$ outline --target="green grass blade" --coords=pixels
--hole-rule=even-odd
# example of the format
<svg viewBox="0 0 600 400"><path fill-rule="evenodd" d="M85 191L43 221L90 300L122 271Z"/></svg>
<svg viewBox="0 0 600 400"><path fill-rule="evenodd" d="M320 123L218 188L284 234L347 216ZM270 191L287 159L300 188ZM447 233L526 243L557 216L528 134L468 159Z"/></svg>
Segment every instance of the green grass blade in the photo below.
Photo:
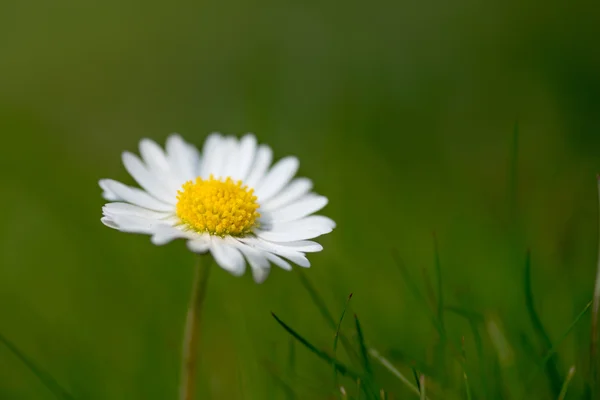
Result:
<svg viewBox="0 0 600 400"><path fill-rule="evenodd" d="M337 330L337 325L324 300L306 276L304 272L298 269L298 275L303 286L307 291L312 301L316 305L324 319L333 330ZM342 345L349 356L354 360L358 360L358 356L354 350L348 338L339 331L339 340L341 340Z"/></svg>
<svg viewBox="0 0 600 400"><path fill-rule="evenodd" d="M483 349L483 342L480 332L479 334L478 324L485 322L485 318L481 314L458 307L446 307L446 310L450 311L464 318L468 321L470 327L474 342L477 355L480 373L480 379L486 395L486 398L490 398L490 391L488 385L488 381L486 373L486 367Z"/></svg>
<svg viewBox="0 0 600 400"><path fill-rule="evenodd" d="M438 320L435 313L427 304L427 300L421 292L417 284L415 283L402 260L394 250L393 256L396 264L408 288L412 293L416 300L423 304L425 308L432 323L437 330L441 337L445 337L445 332L443 327Z"/></svg>
<svg viewBox="0 0 600 400"><path fill-rule="evenodd" d="M423 375L421 375L419 380L420 384L420 400L425 400L426 398L426 384L425 376Z"/></svg>
<svg viewBox="0 0 600 400"><path fill-rule="evenodd" d="M357 333L363 366L369 378L372 377L373 372L371 366L369 359L366 345L364 339L364 337L360 322L356 314L354 315L356 328Z"/></svg>
<svg viewBox="0 0 600 400"><path fill-rule="evenodd" d="M516 223L517 211L517 197L518 175L518 164L519 142L519 138L520 134L518 121L515 121L512 140L510 158L509 189L509 198L510 216L513 223Z"/></svg>
<svg viewBox="0 0 600 400"><path fill-rule="evenodd" d="M524 282L526 305L527 310L535 332L542 345L545 353L554 347L542 323L540 318L535 309L534 303L533 292L531 282L531 252L527 251L526 261L525 265ZM557 364L557 358L556 354L552 354L546 364L546 374L547 374L551 389L555 397L559 395L563 380L559 372Z"/></svg>
<svg viewBox="0 0 600 400"><path fill-rule="evenodd" d="M315 304L321 313L324 319L325 319L332 329L336 329L336 323L332 315L329 311L322 297L318 293L304 272L298 269L298 273L300 280L302 284L308 292L312 300Z"/></svg>
<svg viewBox="0 0 600 400"><path fill-rule="evenodd" d="M333 357L336 357L337 346L341 328L342 323L348 306L353 294L351 293L348 297L338 322L334 338L333 345ZM334 382L336 389L338 386L338 371L337 367L333 364ZM341 392L340 395L341 397Z"/></svg>
<svg viewBox="0 0 600 400"><path fill-rule="evenodd" d="M373 386L373 371L371 366L362 328L359 319L355 313L354 317L361 357L362 364L365 371L366 372L365 381L362 386L364 391L367 398L377 398L377 393Z"/></svg>
<svg viewBox="0 0 600 400"><path fill-rule="evenodd" d="M437 291L437 317L443 332L445 333L444 312L444 304L443 287L440 256L437 237L434 232L433 238L434 240L434 254L436 275Z"/></svg>
<svg viewBox="0 0 600 400"><path fill-rule="evenodd" d="M275 386L279 386L284 393L286 399L293 400L297 399L298 397L295 392L292 386L293 386L289 381L283 377L271 363L266 360L263 360L262 364L267 371L271 376L275 382Z"/></svg>
<svg viewBox="0 0 600 400"><path fill-rule="evenodd" d="M467 371L466 364L467 358L466 360L465 338L463 335L462 340L461 356L462 355L463 378L465 386L465 390L466 394L468 400L471 400L471 392Z"/></svg>
<svg viewBox="0 0 600 400"><path fill-rule="evenodd" d="M320 358L335 366L340 374L347 376L354 379L358 379L362 376L358 372L353 371L342 363L325 352L317 348L313 345L307 340L286 324L275 314L271 313L275 320L290 334L307 348Z"/></svg>
<svg viewBox="0 0 600 400"><path fill-rule="evenodd" d="M572 366L570 369L562 387L559 395L558 400L564 400L570 383L575 373L575 366Z"/></svg>
<svg viewBox="0 0 600 400"><path fill-rule="evenodd" d="M368 351L369 355L376 360L393 375L399 379L409 390L418 396L420 396L420 389L416 386L397 369L394 366L391 362L384 357L374 348L370 348Z"/></svg>
<svg viewBox="0 0 600 400"><path fill-rule="evenodd" d="M590 308L592 304L591 300L586 305L580 312L573 321L557 342L555 346L548 350L545 356L542 361L542 366L544 366L551 358L557 351L556 349L566 338L575 327L581 319L587 312Z"/></svg>
<svg viewBox="0 0 600 400"><path fill-rule="evenodd" d="M419 375L417 371L414 367L411 367L411 370L413 374L413 376L415 380L416 385L420 392L420 386Z"/></svg>
<svg viewBox="0 0 600 400"><path fill-rule="evenodd" d="M5 346L38 378L43 385L59 399L63 399L74 400L74 397L66 390L48 373L43 370L31 359L27 356L15 345L0 333L0 342Z"/></svg>

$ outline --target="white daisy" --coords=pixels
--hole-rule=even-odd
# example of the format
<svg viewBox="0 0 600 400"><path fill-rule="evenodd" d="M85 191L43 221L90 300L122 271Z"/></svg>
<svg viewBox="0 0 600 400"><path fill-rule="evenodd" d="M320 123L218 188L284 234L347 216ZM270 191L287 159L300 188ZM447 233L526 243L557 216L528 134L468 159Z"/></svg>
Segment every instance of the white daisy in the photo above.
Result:
<svg viewBox="0 0 600 400"><path fill-rule="evenodd" d="M139 144L141 159L132 153L124 152L122 158L124 167L143 189L132 187L111 179L100 180L104 198L112 202L104 205L102 222L109 227L125 232L148 234L155 245L162 245L178 238L186 239L189 250L198 253L210 252L221 267L235 275L243 275L247 260L256 282L263 282L269 274L270 262L286 270L292 269L286 259L302 267L311 266L304 253L322 251L321 244L307 240L331 232L336 223L329 218L312 214L322 209L328 202L327 198L311 192L312 182L306 178L294 178L300 163L296 157L284 157L271 167L272 151L267 145L258 145L255 136L250 133L239 139L214 133L207 138L201 155L196 147L186 142L176 133L167 138L166 152L152 140L144 139Z"/></svg>

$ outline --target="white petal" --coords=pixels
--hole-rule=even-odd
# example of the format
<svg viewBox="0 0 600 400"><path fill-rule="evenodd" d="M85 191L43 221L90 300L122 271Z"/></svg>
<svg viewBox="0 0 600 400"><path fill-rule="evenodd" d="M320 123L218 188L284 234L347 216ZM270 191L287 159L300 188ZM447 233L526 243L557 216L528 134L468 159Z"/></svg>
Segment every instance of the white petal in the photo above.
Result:
<svg viewBox="0 0 600 400"><path fill-rule="evenodd" d="M122 155L122 160L125 167L129 173L137 182L141 187L154 197L169 204L175 204L176 201L175 192L170 191L169 188L165 187L157 177L145 167L141 160L136 156L128 152L124 152Z"/></svg>
<svg viewBox="0 0 600 400"><path fill-rule="evenodd" d="M253 268L251 269L254 281L259 284L263 283L267 278L269 276L270 270L270 266L269 266L265 268ZM250 259L247 260L250 262Z"/></svg>
<svg viewBox="0 0 600 400"><path fill-rule="evenodd" d="M280 192L282 188L284 188L297 172L300 163L296 157L285 157L277 162L267 174L259 185L256 190L256 195L261 203L267 202L272 197Z"/></svg>
<svg viewBox="0 0 600 400"><path fill-rule="evenodd" d="M327 205L328 201L326 197L313 194L308 194L296 201L262 216L261 222L269 223L272 222L282 222L293 221L301 219L320 210Z"/></svg>
<svg viewBox="0 0 600 400"><path fill-rule="evenodd" d="M151 239L152 243L156 245L163 245L168 243L175 239L182 238L190 238L191 234L190 233L174 227L168 226L158 226L154 231L153 237L152 235Z"/></svg>
<svg viewBox="0 0 600 400"><path fill-rule="evenodd" d="M216 178L224 178L229 177L236 165L237 160L236 160L238 144L236 139L231 136L226 136L221 142L213 151L213 158L210 171L214 176Z"/></svg>
<svg viewBox="0 0 600 400"><path fill-rule="evenodd" d="M221 177L230 177L236 181L240 178L236 178L239 167L240 155L240 142L237 138L233 137L229 137L226 143L224 162L224 164L221 170Z"/></svg>
<svg viewBox="0 0 600 400"><path fill-rule="evenodd" d="M274 210L290 203L298 199L309 192L313 186L312 181L306 178L296 178L286 187L271 199L261 204L261 211L270 210Z"/></svg>
<svg viewBox="0 0 600 400"><path fill-rule="evenodd" d="M202 161L200 169L200 176L204 179L208 179L212 173L214 174L213 168L213 164L215 163L217 155L217 151L221 146L224 139L219 133L211 133L207 138L204 143L202 154ZM215 178L219 178L216 175Z"/></svg>
<svg viewBox="0 0 600 400"><path fill-rule="evenodd" d="M280 257L274 254L267 252L263 253L267 259L275 264L281 268L285 270L292 270L292 266L286 261Z"/></svg>
<svg viewBox="0 0 600 400"><path fill-rule="evenodd" d="M151 219L155 219L159 220L168 218L174 216L174 212L159 212L140 207L132 204L120 202L111 202L113 203L108 203L103 206L103 211L106 216L117 215L130 215L143 217Z"/></svg>
<svg viewBox="0 0 600 400"><path fill-rule="evenodd" d="M104 188L108 192L112 193L119 199L135 205L157 211L166 211L164 212L174 211L174 206L158 200L141 190L136 188L130 187L119 182L109 179L104 179L100 181L100 186Z"/></svg>
<svg viewBox="0 0 600 400"><path fill-rule="evenodd" d="M118 227L110 217L106 217L101 218L101 222L105 225L111 228L115 229L119 229Z"/></svg>
<svg viewBox="0 0 600 400"><path fill-rule="evenodd" d="M249 238L245 239L242 239L242 241L250 246L284 257L302 267L310 267L310 263L303 253L287 247L285 245L277 244L263 240L259 238Z"/></svg>
<svg viewBox="0 0 600 400"><path fill-rule="evenodd" d="M231 175L234 180L240 180L244 181L248 174L255 156L257 144L256 137L252 134L247 134L241 138L239 145L238 158L236 161L237 165L236 171Z"/></svg>
<svg viewBox="0 0 600 400"><path fill-rule="evenodd" d="M199 254L207 252L210 248L210 238L208 234L203 234L197 238L189 241L187 242L187 246L192 252L199 253Z"/></svg>
<svg viewBox="0 0 600 400"><path fill-rule="evenodd" d="M319 252L324 248L320 244L315 242L306 240L301 241L296 241L280 243L272 242L267 242L271 244L271 245L276 246L284 247L289 250L305 253L306 252ZM263 238L261 241L265 241Z"/></svg>
<svg viewBox="0 0 600 400"><path fill-rule="evenodd" d="M264 145L260 145L257 150L256 154L255 159L246 179L244 183L251 188L256 188L257 184L262 180L272 160L272 150L268 146Z"/></svg>
<svg viewBox="0 0 600 400"><path fill-rule="evenodd" d="M263 283L269 275L270 267L269 261L265 257L262 252L255 249L235 239L229 238L229 242L233 243L242 253L247 260L251 268L252 274L254 279L256 283Z"/></svg>
<svg viewBox="0 0 600 400"><path fill-rule="evenodd" d="M162 148L155 142L149 139L142 139L139 144L140 153L144 161L150 170L157 173L167 173L170 169L164 152Z"/></svg>
<svg viewBox="0 0 600 400"><path fill-rule="evenodd" d="M238 249L226 243L221 237L211 236L210 250L217 263L224 269L237 276L243 275L245 268L245 262L242 255Z"/></svg>
<svg viewBox="0 0 600 400"><path fill-rule="evenodd" d="M282 223L276 223L271 225L265 226L260 229L255 229L254 232L257 236L266 240L276 242L290 242L315 238L324 234L331 232L335 226L335 222L328 218L323 216L310 216L299 220Z"/></svg>
<svg viewBox="0 0 600 400"><path fill-rule="evenodd" d="M125 232L133 233L152 234L159 226L169 225L169 223L160 220L150 219L142 217L131 215L117 215L109 217L114 223L120 231Z"/></svg>
<svg viewBox="0 0 600 400"><path fill-rule="evenodd" d="M121 201L124 200L120 197L110 189L108 188L106 183L107 179L103 179L98 182L100 187L103 189L102 197L105 199L109 201Z"/></svg>
<svg viewBox="0 0 600 400"><path fill-rule="evenodd" d="M177 134L173 134L168 137L166 144L167 156L167 160L173 175L176 180L176 184L178 188L184 183L188 181L196 178L200 159L199 153L196 147L186 142Z"/></svg>

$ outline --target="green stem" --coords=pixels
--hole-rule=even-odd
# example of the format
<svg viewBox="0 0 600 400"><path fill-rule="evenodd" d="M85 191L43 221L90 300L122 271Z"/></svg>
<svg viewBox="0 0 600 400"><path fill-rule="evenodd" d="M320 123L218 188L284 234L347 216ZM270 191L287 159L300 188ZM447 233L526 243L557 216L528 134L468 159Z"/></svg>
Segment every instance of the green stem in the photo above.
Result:
<svg viewBox="0 0 600 400"><path fill-rule="evenodd" d="M182 364L179 400L191 400L195 398L195 380L197 367L198 349L200 334L202 308L205 298L210 268L210 260L208 256L200 256L195 271L192 292L187 312L183 341Z"/></svg>
<svg viewBox="0 0 600 400"><path fill-rule="evenodd" d="M591 343L591 347L590 351L591 355L592 391L592 395L597 394L598 376L597 354L598 348L598 316L600 305L600 231L599 234L599 242L596 280L595 284L592 311L592 322ZM598 182L599 200L599 209L600 207L600 174L597 177Z"/></svg>

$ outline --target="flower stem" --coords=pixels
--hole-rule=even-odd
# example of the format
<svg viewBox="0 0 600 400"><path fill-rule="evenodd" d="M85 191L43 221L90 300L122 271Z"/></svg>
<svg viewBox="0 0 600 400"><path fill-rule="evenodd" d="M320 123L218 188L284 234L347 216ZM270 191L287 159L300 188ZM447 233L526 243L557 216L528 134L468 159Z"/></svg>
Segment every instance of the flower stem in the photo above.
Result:
<svg viewBox="0 0 600 400"><path fill-rule="evenodd" d="M183 340L182 365L180 387L180 400L190 400L194 399L195 391L195 382L197 365L198 347L200 336L202 306L204 302L209 274L210 266L210 258L206 256L200 256L195 267L193 287L187 312L185 328Z"/></svg>
<svg viewBox="0 0 600 400"><path fill-rule="evenodd" d="M598 389L598 362L597 358L598 346L598 316L600 308L600 235L599 237L599 249L597 270L592 309L592 317L591 348L591 362L592 394L594 395ZM598 176L599 205L600 203L600 174Z"/></svg>

